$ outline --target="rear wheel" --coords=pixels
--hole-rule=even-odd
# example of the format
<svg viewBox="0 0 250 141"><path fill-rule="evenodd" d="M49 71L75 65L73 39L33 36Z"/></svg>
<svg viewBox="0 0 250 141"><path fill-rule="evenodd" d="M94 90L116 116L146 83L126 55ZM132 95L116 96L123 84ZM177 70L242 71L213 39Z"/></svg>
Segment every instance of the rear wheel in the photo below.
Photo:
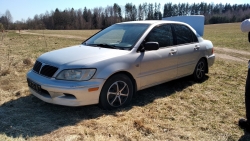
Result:
<svg viewBox="0 0 250 141"><path fill-rule="evenodd" d="M205 76L206 66L207 68L206 63L204 59L200 59L195 68L194 72L193 73L193 77L195 81L200 81L204 79Z"/></svg>
<svg viewBox="0 0 250 141"><path fill-rule="evenodd" d="M104 109L109 110L117 108L123 107L129 104L132 98L134 90L132 81L131 81L129 77L124 74L117 74L115 75L110 77L105 83L102 89L99 100L99 106Z"/></svg>

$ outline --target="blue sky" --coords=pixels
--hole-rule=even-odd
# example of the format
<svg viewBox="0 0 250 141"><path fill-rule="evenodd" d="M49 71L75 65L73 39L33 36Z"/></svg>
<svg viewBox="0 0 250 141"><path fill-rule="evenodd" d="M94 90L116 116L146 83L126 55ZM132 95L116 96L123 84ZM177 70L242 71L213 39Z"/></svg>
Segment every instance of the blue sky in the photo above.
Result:
<svg viewBox="0 0 250 141"><path fill-rule="evenodd" d="M156 2L157 3L161 3L161 7L163 10L163 6L166 2L167 3L172 1L162 0L156 0L152 1L144 0L0 0L0 16L4 14L6 10L9 10L12 16L14 22L17 20L23 20L21 19L27 20L28 17L32 18L37 14L44 14L47 10L50 14L51 9L53 11L57 8L61 10L67 9L70 8L78 9L82 8L82 10L85 6L89 9L91 9L97 7L101 7L105 8L107 6L112 6L116 2L119 6L124 7L126 3L131 3L137 6L145 2L152 3ZM194 0L175 0L175 1L171 3L198 3L202 2L211 3L218 4L216 3L221 3L226 4L224 3L239 4L250 3L248 0L231 0L221 1L219 2L215 0L204 0L200 1Z"/></svg>

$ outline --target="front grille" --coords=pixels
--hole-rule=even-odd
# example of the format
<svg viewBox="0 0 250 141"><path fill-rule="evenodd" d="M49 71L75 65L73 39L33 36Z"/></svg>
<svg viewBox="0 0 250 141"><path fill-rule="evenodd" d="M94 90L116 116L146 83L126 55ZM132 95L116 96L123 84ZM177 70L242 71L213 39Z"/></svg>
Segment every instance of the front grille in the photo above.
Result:
<svg viewBox="0 0 250 141"><path fill-rule="evenodd" d="M42 65L42 63L38 61L36 61L34 65L33 70L38 73L39 73L40 69Z"/></svg>
<svg viewBox="0 0 250 141"><path fill-rule="evenodd" d="M41 70L40 73L40 74L48 77L52 77L54 74L58 69L58 68L52 66L46 65L44 65Z"/></svg>
<svg viewBox="0 0 250 141"><path fill-rule="evenodd" d="M37 73L47 77L52 77L58 69L58 68L53 66L47 65L42 65L42 63L38 61L36 61L35 66L34 64L33 71L35 71Z"/></svg>

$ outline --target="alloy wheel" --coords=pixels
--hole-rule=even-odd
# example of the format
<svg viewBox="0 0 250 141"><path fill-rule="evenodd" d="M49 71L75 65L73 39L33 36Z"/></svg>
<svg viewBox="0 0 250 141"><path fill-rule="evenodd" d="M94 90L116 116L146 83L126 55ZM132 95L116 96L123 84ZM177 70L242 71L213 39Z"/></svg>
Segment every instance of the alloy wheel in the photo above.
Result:
<svg viewBox="0 0 250 141"><path fill-rule="evenodd" d="M204 77L205 71L205 63L202 61L200 61L197 66L196 75L196 76L198 79L202 79Z"/></svg>
<svg viewBox="0 0 250 141"><path fill-rule="evenodd" d="M110 106L114 107L118 107L123 105L126 101L129 95L129 88L127 84L123 81L117 81L113 83L109 88L107 94L107 100L110 105Z"/></svg>

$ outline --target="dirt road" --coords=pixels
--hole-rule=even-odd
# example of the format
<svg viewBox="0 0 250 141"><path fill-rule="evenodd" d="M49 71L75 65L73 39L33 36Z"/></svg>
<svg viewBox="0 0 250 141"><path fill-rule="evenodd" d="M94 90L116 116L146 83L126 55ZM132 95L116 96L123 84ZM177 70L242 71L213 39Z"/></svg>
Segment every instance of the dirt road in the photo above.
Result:
<svg viewBox="0 0 250 141"><path fill-rule="evenodd" d="M70 35L66 35L52 34L48 34L34 33L30 32L26 30L22 30L21 32L20 30L20 34L29 34L34 35L47 36L52 37L67 38L73 38L84 39L82 37ZM16 33L19 33L19 31L16 31Z"/></svg>
<svg viewBox="0 0 250 141"><path fill-rule="evenodd" d="M214 47L214 50L216 57L223 59L225 59L233 61L248 62L249 59L243 56L250 56L250 53L245 51L241 51L239 50L226 48L218 47ZM229 54L237 54L237 56L242 56L240 57L236 57Z"/></svg>

